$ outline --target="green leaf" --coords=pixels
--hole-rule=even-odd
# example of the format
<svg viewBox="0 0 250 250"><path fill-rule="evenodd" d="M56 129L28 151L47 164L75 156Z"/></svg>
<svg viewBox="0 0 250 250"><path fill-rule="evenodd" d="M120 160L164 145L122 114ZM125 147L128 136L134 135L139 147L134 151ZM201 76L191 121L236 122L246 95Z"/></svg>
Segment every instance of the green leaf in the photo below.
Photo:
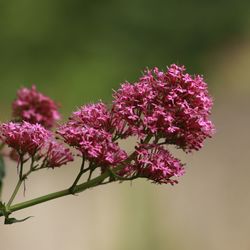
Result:
<svg viewBox="0 0 250 250"><path fill-rule="evenodd" d="M34 216L30 216L23 219L21 219L19 220L20 219L6 217L4 223L5 224L12 224L16 223L23 222L32 217Z"/></svg>
<svg viewBox="0 0 250 250"><path fill-rule="evenodd" d="M5 217L4 224L8 225L21 222L25 221L34 216L30 216L25 218L24 219L18 220L15 218L13 218Z"/></svg>

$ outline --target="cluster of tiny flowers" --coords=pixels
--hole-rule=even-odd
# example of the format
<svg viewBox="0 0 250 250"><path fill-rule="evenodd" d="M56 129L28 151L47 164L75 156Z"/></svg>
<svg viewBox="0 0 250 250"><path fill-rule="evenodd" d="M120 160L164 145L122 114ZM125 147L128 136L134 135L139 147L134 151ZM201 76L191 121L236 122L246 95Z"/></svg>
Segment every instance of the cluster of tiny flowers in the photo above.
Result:
<svg viewBox="0 0 250 250"><path fill-rule="evenodd" d="M110 113L107 108L103 103L98 103L81 107L78 111L74 112L67 123L58 128L57 133L63 137L65 142L79 150L86 159L91 160L99 164L114 166L118 164L127 158L126 152L120 148L118 143L112 141L112 134L108 131L112 130L109 124L111 123L110 119Z"/></svg>
<svg viewBox="0 0 250 250"><path fill-rule="evenodd" d="M60 119L60 115L58 111L58 107L53 100L48 97L37 91L36 87L33 85L31 89L27 88L21 88L17 93L17 99L13 102L12 106L13 110L13 116L21 121L23 120L34 124L38 123L42 125L47 128L53 127L56 121Z"/></svg>
<svg viewBox="0 0 250 250"><path fill-rule="evenodd" d="M166 184L170 183L171 185L178 183L176 178L181 176L185 173L184 166L180 161L172 156L168 150L163 147L156 144L142 144L137 147L135 152L135 156L132 162L128 164L118 172L118 175L123 177L130 178L138 178L136 177L146 178L153 181L155 183L162 184Z"/></svg>
<svg viewBox="0 0 250 250"><path fill-rule="evenodd" d="M131 170L136 173L140 177L145 177L157 183L170 183L172 184L177 183L177 180L172 178L178 177L184 174L184 168L182 163L177 159L172 156L167 150L160 146L151 144L147 144L145 145L141 145L137 148L136 153L136 157L133 164L131 166Z"/></svg>
<svg viewBox="0 0 250 250"><path fill-rule="evenodd" d="M12 122L1 124L0 127L0 136L1 140L14 150L11 151L10 156L13 160L18 160L21 155L25 155L27 154L31 157L37 156L40 160L43 156L46 167L57 167L67 163L73 160L73 157L70 151L61 144L56 141L53 141L53 137L52 133L39 124L33 124L23 121L25 122L17 123ZM42 152L46 150L46 154Z"/></svg>
<svg viewBox="0 0 250 250"><path fill-rule="evenodd" d="M56 133L63 139L65 143L79 151L81 156L90 162L90 166L99 167L102 172L111 167L115 170L118 177L131 179L139 177L146 178L156 183L168 183L173 184L177 183L176 178L184 174L184 166L178 159L174 158L166 148L167 145L172 144L186 152L190 152L201 148L205 139L212 136L215 128L209 118L212 107L212 98L208 95L207 85L200 75L192 76L186 73L184 66L178 66L173 64L164 72L157 68L147 69L137 82L133 83L125 82L114 94L114 99L110 109L102 102L83 106L73 113L66 123L57 128ZM13 116L19 121L0 124L0 140L10 146L12 150L10 155L12 159L17 159L22 155L36 156L39 160L43 159L42 166L52 168L61 166L73 160L73 156L69 149L55 139L51 131L49 131L60 117L57 104L48 97L38 92L33 85L31 89L23 88L18 91L17 98L13 103ZM130 136L136 136L138 140L136 147L130 156L119 146L117 139L124 139Z"/></svg>
<svg viewBox="0 0 250 250"><path fill-rule="evenodd" d="M1 140L9 146L14 149L21 155L29 154L31 156L35 155L45 144L47 140L51 139L51 132L44 128L42 125L38 124L31 124L27 122L18 123L10 122L8 123L4 123L0 125L0 136Z"/></svg>
<svg viewBox="0 0 250 250"><path fill-rule="evenodd" d="M203 141L213 133L214 127L209 118L212 106L212 100L208 93L206 84L201 76L192 76L185 72L184 66L171 65L166 72L159 71L157 67L152 70L146 70L144 75L135 84L125 83L120 88L114 95L113 107L112 111L119 125L118 131L126 137L130 135L136 135L142 138L151 133L159 138L164 138L168 144L173 144L188 152L194 150L199 150L202 146Z"/></svg>

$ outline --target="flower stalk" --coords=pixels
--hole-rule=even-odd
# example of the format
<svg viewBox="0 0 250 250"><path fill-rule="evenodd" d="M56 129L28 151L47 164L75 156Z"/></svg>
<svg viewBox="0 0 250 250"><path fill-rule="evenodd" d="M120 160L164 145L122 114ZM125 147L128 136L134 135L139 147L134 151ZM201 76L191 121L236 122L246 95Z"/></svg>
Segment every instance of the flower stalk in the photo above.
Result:
<svg viewBox="0 0 250 250"><path fill-rule="evenodd" d="M10 213L30 207L42 203L55 199L69 195L72 195L72 192L70 188L51 193L40 197L23 202L8 207L8 212ZM85 182L81 184L75 185L74 190L74 194L82 192L86 190L87 189L92 188L99 185L101 183L110 175L108 174L110 173L106 172L101 175L87 182ZM0 212L0 216L3 216L3 213Z"/></svg>

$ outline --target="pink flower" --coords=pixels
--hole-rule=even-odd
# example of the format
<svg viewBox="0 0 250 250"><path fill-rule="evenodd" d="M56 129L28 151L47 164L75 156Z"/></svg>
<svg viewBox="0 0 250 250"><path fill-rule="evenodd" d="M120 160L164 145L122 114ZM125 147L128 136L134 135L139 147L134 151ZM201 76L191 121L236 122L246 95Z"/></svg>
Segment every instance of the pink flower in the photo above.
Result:
<svg viewBox="0 0 250 250"><path fill-rule="evenodd" d="M65 147L64 146L63 144L56 141L50 141L48 144L46 153L44 154L45 160L44 165L50 168L59 167L69 162L74 160L73 156L69 149Z"/></svg>
<svg viewBox="0 0 250 250"><path fill-rule="evenodd" d="M142 122L141 118L144 112L147 108L150 102L153 102L156 94L153 90L149 85L142 82L136 83L134 85L127 82L127 83L122 84L121 88L114 95L114 99L112 111L113 120L113 124L115 124L118 132L122 137L126 137L132 135L138 135L139 137L143 137L146 135L146 131L145 127Z"/></svg>
<svg viewBox="0 0 250 250"><path fill-rule="evenodd" d="M58 129L57 133L61 135L66 143L74 147L81 152L86 159L95 161L100 164L109 165L115 165L124 160L127 156L125 152L119 148L117 143L112 142L112 135L105 131L86 126L84 127L74 127L67 124L62 126Z"/></svg>
<svg viewBox="0 0 250 250"><path fill-rule="evenodd" d="M17 154L23 155L27 153L31 156L34 156L45 144L51 137L52 136L50 131L49 131L39 124L31 124L27 122L20 123L16 123L10 122L9 123L5 123L0 125L0 136L1 140L7 144L9 146L14 149L19 153Z"/></svg>
<svg viewBox="0 0 250 250"><path fill-rule="evenodd" d="M167 144L173 144L181 148L187 152L200 149L203 145L203 141L214 133L214 126L209 118L212 106L212 100L208 93L206 84L201 76L192 76L186 73L184 66L178 66L173 64L165 72L159 71L157 67L152 70L146 70L144 75L136 83L132 84L128 83L122 84L121 88L114 94L114 98L112 110L113 124L117 124L117 131L125 137L132 135L136 135L142 138L149 134L165 139Z"/></svg>
<svg viewBox="0 0 250 250"><path fill-rule="evenodd" d="M133 164L132 163L133 171L137 173L139 177L144 177L152 180L157 183L170 183L172 184L177 183L176 177L182 176L184 173L184 169L183 165L179 160L175 158L165 149L163 147L151 144L146 145L140 145L136 151L137 154ZM131 166L130 169L131 172Z"/></svg>
<svg viewBox="0 0 250 250"><path fill-rule="evenodd" d="M34 85L30 89L26 88L21 88L17 93L17 99L13 102L12 106L13 110L13 116L21 120L29 122L33 124L38 123L42 125L47 128L52 128L56 121L60 119L60 115L58 111L58 106L48 97L37 91Z"/></svg>
<svg viewBox="0 0 250 250"><path fill-rule="evenodd" d="M111 131L113 130L110 121L110 114L107 109L103 103L99 103L97 104L87 105L82 107L76 112L74 112L67 123L63 125L58 128L57 133L62 136L65 142L70 145L74 147L81 152L84 157L89 160L104 165L109 165L114 166L126 159L127 155L124 150L120 149L117 143L113 142L112 137L113 137Z"/></svg>

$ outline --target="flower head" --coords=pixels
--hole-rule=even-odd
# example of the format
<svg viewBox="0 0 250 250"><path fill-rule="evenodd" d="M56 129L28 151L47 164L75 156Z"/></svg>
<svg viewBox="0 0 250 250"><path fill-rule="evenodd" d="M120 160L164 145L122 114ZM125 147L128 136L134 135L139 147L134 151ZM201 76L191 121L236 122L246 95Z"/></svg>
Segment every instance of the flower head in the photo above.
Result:
<svg viewBox="0 0 250 250"><path fill-rule="evenodd" d="M84 127L76 127L70 126L67 124L60 127L57 132L63 137L65 142L70 145L74 147L81 152L86 159L95 161L101 164L108 165L115 165L124 160L127 156L125 152L119 148L117 143L112 142L112 135L105 131L86 126Z"/></svg>
<svg viewBox="0 0 250 250"><path fill-rule="evenodd" d="M57 133L63 137L65 142L79 150L86 159L91 160L99 164L112 166L117 164L126 159L127 155L124 150L120 149L117 143L112 141L112 134L110 131L112 130L112 126L110 126L110 114L106 107L102 102L97 104L87 105L82 107L72 115L67 123L63 125L58 128Z"/></svg>
<svg viewBox="0 0 250 250"><path fill-rule="evenodd" d="M10 122L8 123L4 123L0 125L0 136L1 140L7 144L9 146L17 151L18 153L23 155L27 153L31 156L34 156L45 144L51 137L52 136L50 131L49 131L39 124L31 124L27 122L18 123Z"/></svg>
<svg viewBox="0 0 250 250"><path fill-rule="evenodd" d="M136 157L133 163L123 170L123 171L123 175L127 175L127 176L136 174L140 177L144 177L149 179L157 183L170 183L172 184L177 183L176 177L182 176L184 173L184 168L182 163L177 159L172 156L169 151L160 146L151 144L143 144L138 147L136 151ZM124 172L126 169L127 173Z"/></svg>
<svg viewBox="0 0 250 250"><path fill-rule="evenodd" d="M173 64L165 72L159 71L157 67L151 70L146 70L144 75L134 84L127 83L123 84L119 90L114 94L114 98L112 111L113 111L115 120L119 123L123 122L124 126L122 132L125 136L136 135L143 138L150 133L160 138L164 138L168 144L173 144L188 152L194 150L200 149L204 140L212 135L214 127L209 118L212 106L212 100L208 93L206 84L201 76L192 76L185 72L184 66L178 66Z"/></svg>
<svg viewBox="0 0 250 250"><path fill-rule="evenodd" d="M38 123L42 125L47 128L52 128L56 121L60 119L60 115L58 111L58 107L53 100L48 97L37 91L36 87L33 85L31 89L27 88L22 88L17 92L17 96L16 100L12 103L13 112L13 116L17 118L34 124Z"/></svg>

